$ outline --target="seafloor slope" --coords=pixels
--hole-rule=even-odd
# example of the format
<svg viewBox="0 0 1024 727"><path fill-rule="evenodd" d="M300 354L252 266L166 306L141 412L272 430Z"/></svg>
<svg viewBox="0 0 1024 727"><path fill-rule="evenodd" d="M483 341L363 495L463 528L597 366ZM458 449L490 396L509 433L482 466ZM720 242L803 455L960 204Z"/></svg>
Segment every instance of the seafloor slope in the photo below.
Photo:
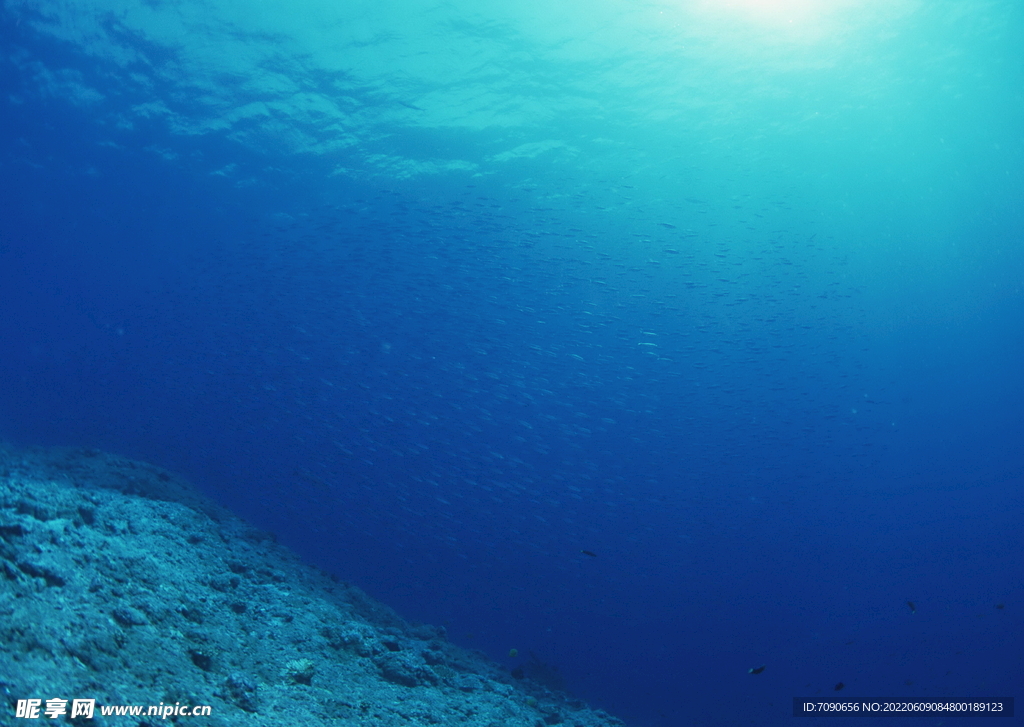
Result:
<svg viewBox="0 0 1024 727"><path fill-rule="evenodd" d="M482 655L449 644L441 628L413 626L360 591L302 563L284 547L210 502L184 481L156 467L91 450L73 449L17 451L0 447L0 683L4 704L0 724L32 724L14 717L18 700L56 698L70 700L95 698L97 706L93 719L63 717L40 721L89 725L289 725L451 725L520 727L559 724L576 727L622 725L620 721L527 678L517 680ZM102 716L98 705L161 705L210 705L211 717Z"/></svg>

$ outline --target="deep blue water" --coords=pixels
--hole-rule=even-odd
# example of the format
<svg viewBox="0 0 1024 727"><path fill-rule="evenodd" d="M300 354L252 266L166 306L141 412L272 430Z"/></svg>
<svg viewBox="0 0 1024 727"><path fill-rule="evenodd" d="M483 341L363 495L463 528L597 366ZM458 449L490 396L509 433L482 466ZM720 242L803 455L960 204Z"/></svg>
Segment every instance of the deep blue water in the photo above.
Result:
<svg viewBox="0 0 1024 727"><path fill-rule="evenodd" d="M92 445L172 468L321 567L359 585L410 619L446 625L451 639L514 667L529 653L558 668L571 692L639 726L788 723L792 698L959 700L1021 696L1024 549L1024 8L1008 0L862 2L460 3L333 4L304 0L262 3L5 1L0 29L0 437L21 444Z"/></svg>

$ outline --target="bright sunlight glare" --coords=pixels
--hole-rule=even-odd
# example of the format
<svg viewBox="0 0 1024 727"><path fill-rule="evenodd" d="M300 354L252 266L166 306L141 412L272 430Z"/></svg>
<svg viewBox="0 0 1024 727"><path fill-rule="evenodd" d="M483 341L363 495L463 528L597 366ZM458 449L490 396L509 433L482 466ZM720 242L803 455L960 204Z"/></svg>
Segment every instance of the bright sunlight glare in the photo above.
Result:
<svg viewBox="0 0 1024 727"><path fill-rule="evenodd" d="M820 13L824 4L821 0L712 0L711 4L724 11L731 11L747 17L752 20L772 24L802 23L811 20Z"/></svg>
<svg viewBox="0 0 1024 727"><path fill-rule="evenodd" d="M695 0L689 7L707 21L712 21L715 26L731 28L736 32L741 32L745 29L772 38L777 42L813 43L822 41L849 28L844 28L845 21L851 20L850 11L858 8L868 13L880 3L876 0ZM899 4L906 0L892 0L893 4ZM858 18L854 23L862 22L864 18Z"/></svg>

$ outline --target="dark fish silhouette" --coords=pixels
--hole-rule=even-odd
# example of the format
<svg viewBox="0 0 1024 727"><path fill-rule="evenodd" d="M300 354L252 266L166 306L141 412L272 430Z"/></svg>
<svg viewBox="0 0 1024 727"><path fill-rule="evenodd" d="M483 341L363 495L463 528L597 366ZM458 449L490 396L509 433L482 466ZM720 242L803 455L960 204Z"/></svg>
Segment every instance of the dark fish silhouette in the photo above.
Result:
<svg viewBox="0 0 1024 727"><path fill-rule="evenodd" d="M839 682L835 685L834 689L835 691L839 691L843 689L845 685L843 682Z"/></svg>
<svg viewBox="0 0 1024 727"><path fill-rule="evenodd" d="M581 550L580 552L585 555L592 557L597 557L596 553L589 550Z"/></svg>
<svg viewBox="0 0 1024 727"><path fill-rule="evenodd" d="M750 668L747 673L754 674L758 674L762 673L765 669L767 665L762 665L755 668Z"/></svg>
<svg viewBox="0 0 1024 727"><path fill-rule="evenodd" d="M910 609L912 613L916 613L916 607L913 601L908 600L906 603Z"/></svg>

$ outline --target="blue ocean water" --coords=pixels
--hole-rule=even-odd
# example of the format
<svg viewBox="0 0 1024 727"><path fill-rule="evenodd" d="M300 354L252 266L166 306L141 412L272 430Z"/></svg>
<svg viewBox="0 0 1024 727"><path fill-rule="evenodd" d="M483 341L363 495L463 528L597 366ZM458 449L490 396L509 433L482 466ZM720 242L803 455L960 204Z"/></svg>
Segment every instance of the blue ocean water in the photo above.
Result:
<svg viewBox="0 0 1024 727"><path fill-rule="evenodd" d="M1009 0L720 0L470 3L181 0L4 0L0 33L0 438L19 443L92 446L151 461L178 472L316 564L513 669L530 657L556 668L569 691L637 726L789 723L793 699L976 700L1021 696L1024 411L1024 6Z"/></svg>

